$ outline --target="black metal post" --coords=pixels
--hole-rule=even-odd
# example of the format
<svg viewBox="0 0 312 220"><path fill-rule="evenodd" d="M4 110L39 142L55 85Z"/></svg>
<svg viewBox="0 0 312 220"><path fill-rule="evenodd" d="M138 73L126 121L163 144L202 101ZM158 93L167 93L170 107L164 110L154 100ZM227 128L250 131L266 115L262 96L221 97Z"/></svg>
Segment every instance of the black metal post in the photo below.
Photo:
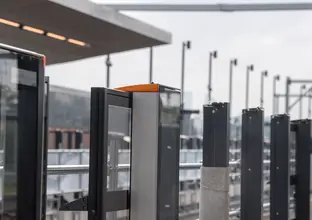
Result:
<svg viewBox="0 0 312 220"><path fill-rule="evenodd" d="M68 131L67 134L67 146L68 144L67 148L69 149L73 149L72 137L73 135L72 134L73 132L72 131Z"/></svg>
<svg viewBox="0 0 312 220"><path fill-rule="evenodd" d="M62 132L60 130L56 130L55 133L55 149L61 149L63 148L62 143L63 145L63 139Z"/></svg>
<svg viewBox="0 0 312 220"><path fill-rule="evenodd" d="M282 220L289 219L289 208L290 199L289 201L290 183L290 167L289 163L290 159L290 119L288 115L280 115L272 116L271 121L271 153L270 157L271 161L270 168L270 220Z"/></svg>
<svg viewBox="0 0 312 220"><path fill-rule="evenodd" d="M82 143L83 141L83 133L80 131L76 131L75 134L75 149L81 149L83 145Z"/></svg>
<svg viewBox="0 0 312 220"><path fill-rule="evenodd" d="M150 47L150 57L149 72L149 83L152 83L153 81L153 47Z"/></svg>
<svg viewBox="0 0 312 220"><path fill-rule="evenodd" d="M107 76L106 81L106 87L109 88L110 86L110 68L112 65L110 58L110 54L107 55L106 64L107 71L106 78Z"/></svg>
<svg viewBox="0 0 312 220"><path fill-rule="evenodd" d="M208 105L204 106L204 116L203 139L203 167L228 167L229 163L229 103L213 103Z"/></svg>
<svg viewBox="0 0 312 220"><path fill-rule="evenodd" d="M263 110L260 108L255 108L253 109L247 109L243 110L242 117L242 135L241 158L241 220L262 220L263 206L262 200L263 190Z"/></svg>
<svg viewBox="0 0 312 220"><path fill-rule="evenodd" d="M296 164L295 187L295 211L296 219L305 220L310 220L310 176L311 164L310 160L311 156L311 120L298 120L296 121L292 121L291 128L295 133L296 151Z"/></svg>

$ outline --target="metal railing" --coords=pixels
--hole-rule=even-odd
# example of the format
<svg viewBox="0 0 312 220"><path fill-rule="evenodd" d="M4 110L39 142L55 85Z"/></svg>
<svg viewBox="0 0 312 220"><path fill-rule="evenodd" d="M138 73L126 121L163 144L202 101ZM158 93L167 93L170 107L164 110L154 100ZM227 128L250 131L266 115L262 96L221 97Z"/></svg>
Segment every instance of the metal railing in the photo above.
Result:
<svg viewBox="0 0 312 220"><path fill-rule="evenodd" d="M88 173L89 169L89 165L48 165L48 175L60 175L73 174L77 174ZM200 168L202 164L200 163L180 163L180 170L192 170L200 169ZM130 167L130 164L119 164L117 168L118 171L129 171ZM240 165L240 161L233 161L229 162L230 166L235 166ZM268 165L270 164L270 160L265 160L264 159L263 164ZM239 175L239 173L232 173L229 175ZM291 163L295 162L295 160L290 160Z"/></svg>

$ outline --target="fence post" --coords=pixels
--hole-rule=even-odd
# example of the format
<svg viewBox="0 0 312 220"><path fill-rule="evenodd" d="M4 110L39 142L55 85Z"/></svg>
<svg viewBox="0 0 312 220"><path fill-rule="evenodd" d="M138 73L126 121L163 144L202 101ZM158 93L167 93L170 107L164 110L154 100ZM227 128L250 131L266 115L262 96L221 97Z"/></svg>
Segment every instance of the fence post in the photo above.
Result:
<svg viewBox="0 0 312 220"><path fill-rule="evenodd" d="M244 109L242 113L242 135L241 158L241 220L262 220L263 206L262 193L263 195L263 110L260 108L254 108L250 109Z"/></svg>
<svg viewBox="0 0 312 220"><path fill-rule="evenodd" d="M295 132L296 152L295 160L296 162L295 188L295 211L296 219L305 220L310 220L310 173L311 167L310 161L311 155L310 157L311 149L311 120L295 120L297 121L292 121L291 130Z"/></svg>
<svg viewBox="0 0 312 220"><path fill-rule="evenodd" d="M288 115L284 114L272 116L271 121L271 153L270 158L271 162L270 167L270 220L282 220L289 219L289 208L290 177L290 173L289 171L290 167L289 163L290 159L290 119Z"/></svg>
<svg viewBox="0 0 312 220"><path fill-rule="evenodd" d="M203 165L201 169L200 205L199 218L201 220L229 220L229 197L228 193L229 189L229 103L212 103L212 104L204 106L204 115L203 138Z"/></svg>

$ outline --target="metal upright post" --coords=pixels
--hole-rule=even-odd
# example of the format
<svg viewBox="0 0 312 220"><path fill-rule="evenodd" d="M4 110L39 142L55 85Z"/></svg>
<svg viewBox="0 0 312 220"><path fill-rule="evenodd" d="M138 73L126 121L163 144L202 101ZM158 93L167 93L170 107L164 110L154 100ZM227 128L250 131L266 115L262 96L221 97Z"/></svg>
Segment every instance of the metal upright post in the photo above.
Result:
<svg viewBox="0 0 312 220"><path fill-rule="evenodd" d="M300 94L299 109L299 119L302 119L302 103L303 93L306 88L306 85L302 85L300 88Z"/></svg>
<svg viewBox="0 0 312 220"><path fill-rule="evenodd" d="M260 108L255 108L253 109L247 109L243 110L242 117L242 135L241 158L241 216L240 220L262 220L263 208L263 203L262 199L263 191L263 110Z"/></svg>
<svg viewBox="0 0 312 220"><path fill-rule="evenodd" d="M286 80L286 89L285 104L285 113L288 114L289 112L289 99L290 87L291 81L290 77L287 77Z"/></svg>
<svg viewBox="0 0 312 220"><path fill-rule="evenodd" d="M264 95L264 77L267 77L268 75L268 71L264 71L262 72L261 73L261 81L260 96L260 107L263 108L264 98L263 99Z"/></svg>
<svg viewBox="0 0 312 220"><path fill-rule="evenodd" d="M199 220L229 220L229 199L228 195L229 185L229 103L213 103L208 105L204 106L203 150L203 165L201 169L200 205Z"/></svg>
<svg viewBox="0 0 312 220"><path fill-rule="evenodd" d="M291 130L295 132L296 152L296 164L295 187L295 211L296 219L305 220L310 220L310 181L311 161L310 163L311 153L311 120L298 120L296 121L292 121Z"/></svg>
<svg viewBox="0 0 312 220"><path fill-rule="evenodd" d="M73 145L72 140L73 134L72 136L73 132L69 130L68 132L67 130L67 148L69 149L73 149Z"/></svg>
<svg viewBox="0 0 312 220"><path fill-rule="evenodd" d="M83 145L83 135L82 131L76 131L75 134L75 149L81 149Z"/></svg>
<svg viewBox="0 0 312 220"><path fill-rule="evenodd" d="M232 59L234 60L230 60L230 68L229 83L229 99L230 111L229 109L230 118L231 120L231 115L232 105L233 107L232 102L232 94L233 90L232 92L233 88L232 89L233 85L233 66L237 66L237 59Z"/></svg>
<svg viewBox="0 0 312 220"><path fill-rule="evenodd" d="M290 167L289 163L290 159L290 119L288 115L280 115L272 116L271 121L271 150L270 179L270 220L289 220L289 208L290 199L289 201L290 183Z"/></svg>
<svg viewBox="0 0 312 220"><path fill-rule="evenodd" d="M149 83L152 83L153 81L153 47L150 47L150 57L149 72Z"/></svg>
<svg viewBox="0 0 312 220"><path fill-rule="evenodd" d="M248 67L247 65L246 76L246 101L245 99L246 103L245 108L248 109L249 101L249 75L251 70L252 72L254 68L253 65L249 65Z"/></svg>
<svg viewBox="0 0 312 220"><path fill-rule="evenodd" d="M191 42L189 41L187 41L182 43L182 61L181 66L182 64L181 71L181 94L182 110L184 107L184 87L185 81L184 83L185 77L185 53L186 49L190 49L191 47Z"/></svg>
<svg viewBox="0 0 312 220"><path fill-rule="evenodd" d="M309 93L308 100L308 118L311 119L311 100L312 96L311 98L311 93L309 90L310 95Z"/></svg>
<svg viewBox="0 0 312 220"><path fill-rule="evenodd" d="M212 102L211 101L212 85L212 62L213 58L217 58L217 51L212 51L214 52L210 52L209 55L209 65L208 80L208 103Z"/></svg>
<svg viewBox="0 0 312 220"><path fill-rule="evenodd" d="M110 58L110 54L107 55L106 64L107 71L106 78L107 76L106 81L106 87L109 88L110 86L110 68L112 65Z"/></svg>
<svg viewBox="0 0 312 220"><path fill-rule="evenodd" d="M275 75L273 79L273 99L272 110L272 114L278 114L278 112L279 98L280 97L276 96L276 82L280 80L280 76L279 75Z"/></svg>

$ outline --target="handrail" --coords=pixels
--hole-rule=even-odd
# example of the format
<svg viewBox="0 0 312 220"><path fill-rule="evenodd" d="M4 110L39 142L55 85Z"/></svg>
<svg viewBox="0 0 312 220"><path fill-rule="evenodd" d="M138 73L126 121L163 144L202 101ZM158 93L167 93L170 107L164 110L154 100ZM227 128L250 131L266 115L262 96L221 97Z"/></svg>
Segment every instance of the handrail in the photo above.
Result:
<svg viewBox="0 0 312 220"><path fill-rule="evenodd" d="M68 174L77 174L88 173L89 169L89 165L48 165L48 175L58 175L63 174L61 175ZM200 163L180 163L180 169L183 170L194 170L198 169L203 165ZM119 164L117 168L118 171L128 171L130 168L130 164ZM231 166L236 166L240 164L240 161L232 161L228 163ZM270 164L270 160L264 160L263 163L267 165ZM235 176L240 175L237 173L230 174ZM290 162L294 162L293 158ZM0 167L1 170L4 167Z"/></svg>

